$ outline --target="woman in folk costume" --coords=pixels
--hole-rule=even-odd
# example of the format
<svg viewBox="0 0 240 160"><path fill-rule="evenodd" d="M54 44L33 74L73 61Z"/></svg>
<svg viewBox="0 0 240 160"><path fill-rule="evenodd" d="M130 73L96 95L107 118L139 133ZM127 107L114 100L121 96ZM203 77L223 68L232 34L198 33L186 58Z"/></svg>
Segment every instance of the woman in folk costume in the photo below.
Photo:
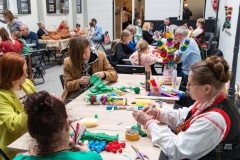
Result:
<svg viewBox="0 0 240 160"><path fill-rule="evenodd" d="M240 159L240 116L234 104L230 100L226 98L226 95L222 92L226 82L228 82L231 76L229 70L229 66L226 61L222 57L212 56L203 61L196 62L191 66L188 81L187 88L189 91L192 99L197 100L194 104L188 108L183 107L183 108L176 110L169 107L165 107L160 110L154 108L148 107L143 108L141 111L134 111L133 114L134 118L146 128L151 134L153 144L161 147L160 160L169 159L222 159L220 160L229 159ZM169 128L165 126L159 126L155 120L168 124Z"/></svg>

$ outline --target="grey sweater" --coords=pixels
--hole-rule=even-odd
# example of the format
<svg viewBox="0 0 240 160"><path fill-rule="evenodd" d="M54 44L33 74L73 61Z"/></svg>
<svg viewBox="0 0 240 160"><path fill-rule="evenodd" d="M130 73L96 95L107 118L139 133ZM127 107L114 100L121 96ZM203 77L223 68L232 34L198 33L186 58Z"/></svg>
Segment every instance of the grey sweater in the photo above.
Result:
<svg viewBox="0 0 240 160"><path fill-rule="evenodd" d="M10 24L7 25L8 29L9 29L11 34L15 31L20 31L20 25L24 24L18 19L14 19L13 22L14 23L10 25ZM0 19L0 23L1 22L6 24L7 23L4 19Z"/></svg>

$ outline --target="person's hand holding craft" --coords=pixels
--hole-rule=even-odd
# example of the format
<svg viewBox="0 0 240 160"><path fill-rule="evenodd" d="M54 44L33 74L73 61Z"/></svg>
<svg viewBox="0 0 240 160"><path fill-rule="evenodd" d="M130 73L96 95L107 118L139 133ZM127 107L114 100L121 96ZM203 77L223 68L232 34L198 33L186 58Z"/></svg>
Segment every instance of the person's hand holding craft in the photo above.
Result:
<svg viewBox="0 0 240 160"><path fill-rule="evenodd" d="M104 72L96 72L95 75L97 75L100 79L104 79L106 76Z"/></svg>
<svg viewBox="0 0 240 160"><path fill-rule="evenodd" d="M147 121L151 120L152 118L141 110L136 110L138 111L133 111L132 114L135 120L142 125L145 125Z"/></svg>
<svg viewBox="0 0 240 160"><path fill-rule="evenodd" d="M156 117L156 116L158 112L159 111L155 108L152 108L152 106L145 106L142 110L143 112L150 116Z"/></svg>
<svg viewBox="0 0 240 160"><path fill-rule="evenodd" d="M77 145L75 145L75 149L79 150L80 151L85 152L89 151L88 145L84 143L80 142L79 141Z"/></svg>
<svg viewBox="0 0 240 160"><path fill-rule="evenodd" d="M90 77L86 76L82 76L80 79L80 85L84 85L89 83Z"/></svg>

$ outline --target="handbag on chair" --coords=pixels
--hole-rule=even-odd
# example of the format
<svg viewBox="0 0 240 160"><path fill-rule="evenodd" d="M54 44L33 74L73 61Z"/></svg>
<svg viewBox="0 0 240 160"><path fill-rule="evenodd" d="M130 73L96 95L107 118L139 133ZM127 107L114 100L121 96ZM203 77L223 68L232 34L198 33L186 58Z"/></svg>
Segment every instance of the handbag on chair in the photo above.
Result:
<svg viewBox="0 0 240 160"><path fill-rule="evenodd" d="M110 43L110 38L108 33L107 30L104 34L104 43Z"/></svg>

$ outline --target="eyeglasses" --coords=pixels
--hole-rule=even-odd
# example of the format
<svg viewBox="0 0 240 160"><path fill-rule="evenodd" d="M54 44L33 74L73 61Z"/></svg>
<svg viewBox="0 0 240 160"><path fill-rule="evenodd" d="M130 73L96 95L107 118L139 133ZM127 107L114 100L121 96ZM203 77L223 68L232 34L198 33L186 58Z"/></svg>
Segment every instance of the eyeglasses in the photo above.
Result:
<svg viewBox="0 0 240 160"><path fill-rule="evenodd" d="M176 33L178 34L174 34L175 37L179 35L181 33Z"/></svg>
<svg viewBox="0 0 240 160"><path fill-rule="evenodd" d="M192 84L189 82L187 82L187 87L198 85L202 85L200 84Z"/></svg>

